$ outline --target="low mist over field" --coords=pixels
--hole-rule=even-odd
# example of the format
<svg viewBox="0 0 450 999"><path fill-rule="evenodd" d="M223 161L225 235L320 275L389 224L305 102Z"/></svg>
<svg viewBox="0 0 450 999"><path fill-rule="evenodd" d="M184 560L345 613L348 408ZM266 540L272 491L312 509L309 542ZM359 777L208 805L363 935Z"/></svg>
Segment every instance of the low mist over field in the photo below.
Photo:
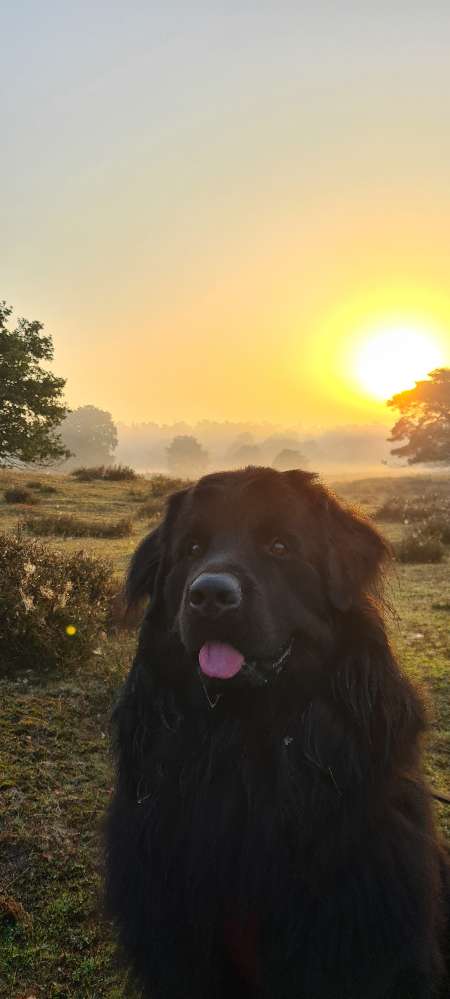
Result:
<svg viewBox="0 0 450 999"><path fill-rule="evenodd" d="M398 462L390 458L390 446L387 440L389 430L383 425L337 427L306 432L294 427L282 427L267 423L262 424L246 422L216 422L205 419L195 424L183 422L159 425L153 422L134 424L118 423L117 428L118 434L117 461L131 465L141 472L167 471L167 448L175 437L194 437L207 452L207 468L211 470L249 464L273 465L291 459L291 467L300 465L312 470L341 471L348 469L383 471L382 463L389 459L392 467L398 466ZM282 456L287 450L291 455Z"/></svg>

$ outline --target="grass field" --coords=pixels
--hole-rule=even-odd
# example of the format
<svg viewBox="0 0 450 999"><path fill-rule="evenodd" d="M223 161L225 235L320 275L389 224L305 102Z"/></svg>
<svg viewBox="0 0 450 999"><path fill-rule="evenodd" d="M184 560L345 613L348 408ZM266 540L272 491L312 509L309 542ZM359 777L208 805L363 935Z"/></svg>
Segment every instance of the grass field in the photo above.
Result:
<svg viewBox="0 0 450 999"><path fill-rule="evenodd" d="M0 678L0 996L5 999L113 999L131 995L115 962L112 933L101 913L101 825L112 784L108 723L111 707L133 653L136 635L126 632L106 636L92 658L79 669L52 675L34 672ZM450 712L448 679L450 662L450 546L443 561L437 565L396 564L389 581L388 594L392 607L391 634L402 665L426 693L433 719L427 744L426 767L434 790L450 797ZM132 518L132 534L121 538L45 538L45 543L57 549L87 550L112 560L118 582L137 543L157 519L160 502L153 502L146 517L138 515L149 494L149 481L79 483L67 477L0 472L0 531L14 531L27 514L73 514L93 520ZM450 479L385 478L335 484L336 492L370 514L390 495L422 493L449 494ZM35 490L39 503L29 507L4 503L4 490L33 481L52 485L57 492L49 494ZM436 803L436 816L445 836L450 837L450 807ZM400 523L379 525L393 542L399 540L405 527Z"/></svg>

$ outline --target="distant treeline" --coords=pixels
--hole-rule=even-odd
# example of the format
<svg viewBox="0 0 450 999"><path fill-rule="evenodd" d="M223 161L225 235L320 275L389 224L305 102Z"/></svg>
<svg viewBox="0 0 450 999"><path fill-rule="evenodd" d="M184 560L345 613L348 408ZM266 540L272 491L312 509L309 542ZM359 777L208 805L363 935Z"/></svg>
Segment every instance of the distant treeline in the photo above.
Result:
<svg viewBox="0 0 450 999"><path fill-rule="evenodd" d="M129 425L122 423L115 424L111 414L94 406L83 406L70 413L61 426L61 437L73 456L64 464L68 471L79 465L86 466L120 464L130 466L141 472L165 472L184 477L191 477L219 468L251 465L270 465L282 470L295 467L308 467L315 470L342 465L373 467L389 459L388 429L383 426L354 426L324 430L309 435L295 428L282 428L266 424L201 421L193 425L182 423L160 425L152 422Z"/></svg>
<svg viewBox="0 0 450 999"><path fill-rule="evenodd" d="M205 420L193 425L182 423L170 425L159 425L155 423L144 423L129 425L122 423L117 424L118 439L117 460L143 471L162 471L168 469L168 449L176 437L193 437L207 454L207 465L210 469L246 464L276 465L282 468L286 458L289 467L294 467L299 463L314 470L330 465L354 465L375 466L389 459L388 429L383 426L353 426L319 431L310 435L292 428L282 428L267 424L215 422Z"/></svg>

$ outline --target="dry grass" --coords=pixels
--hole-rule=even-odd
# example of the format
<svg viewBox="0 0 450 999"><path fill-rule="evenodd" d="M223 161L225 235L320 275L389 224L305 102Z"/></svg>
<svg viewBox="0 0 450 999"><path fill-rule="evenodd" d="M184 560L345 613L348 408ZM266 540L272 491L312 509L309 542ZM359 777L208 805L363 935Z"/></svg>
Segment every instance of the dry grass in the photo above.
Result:
<svg viewBox="0 0 450 999"><path fill-rule="evenodd" d="M36 536L54 536L72 538L90 537L109 538L120 538L129 536L132 532L132 522L130 518L124 518L114 521L103 519L88 520L79 518L71 514L47 514L42 516L27 517L23 523L24 528L30 533Z"/></svg>

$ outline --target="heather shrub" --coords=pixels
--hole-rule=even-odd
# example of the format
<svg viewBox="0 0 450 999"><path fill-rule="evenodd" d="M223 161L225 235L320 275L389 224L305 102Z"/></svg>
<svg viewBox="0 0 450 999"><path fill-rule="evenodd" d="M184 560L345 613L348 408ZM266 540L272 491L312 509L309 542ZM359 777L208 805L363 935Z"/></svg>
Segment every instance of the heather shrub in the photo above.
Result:
<svg viewBox="0 0 450 999"><path fill-rule="evenodd" d="M431 517L439 514L450 515L450 499L441 492L435 491L431 491L418 495L409 496L399 495L390 497L374 512L374 518L381 521L392 522L414 523L424 521Z"/></svg>
<svg viewBox="0 0 450 999"><path fill-rule="evenodd" d="M40 501L30 490L24 487L15 487L5 490L4 497L6 503L13 504L36 504Z"/></svg>
<svg viewBox="0 0 450 999"><path fill-rule="evenodd" d="M450 544L450 510L449 512L440 514L438 513L431 516L426 522L426 527L428 532L439 538L444 545Z"/></svg>
<svg viewBox="0 0 450 999"><path fill-rule="evenodd" d="M69 474L80 482L99 480L103 479L104 475L105 466L100 466L84 467L84 466L75 469Z"/></svg>
<svg viewBox="0 0 450 999"><path fill-rule="evenodd" d="M50 484L45 483L41 483L39 489L40 492L45 495L56 494L58 493L58 489L54 486Z"/></svg>
<svg viewBox="0 0 450 999"><path fill-rule="evenodd" d="M137 510L135 516L139 519L153 519L160 516L163 512L164 504L163 499L154 497L147 500L142 503Z"/></svg>
<svg viewBox="0 0 450 999"><path fill-rule="evenodd" d="M404 563L436 563L442 561L445 552L444 547L440 538L428 532L424 526L417 526L417 527L406 530L405 535L401 541L394 545L394 550L397 560Z"/></svg>
<svg viewBox="0 0 450 999"><path fill-rule="evenodd" d="M70 514L53 515L48 513L47 515L27 517L24 521L24 526L29 533L39 536L86 537L117 538L129 536L132 532L132 521L128 518L122 518L116 521L82 519Z"/></svg>
<svg viewBox="0 0 450 999"><path fill-rule="evenodd" d="M100 633L104 628L113 596L112 569L110 565L81 551L71 554L53 551L38 542L9 534L0 535L0 669L5 671L19 668L34 668L42 670L84 662L98 643Z"/></svg>
<svg viewBox="0 0 450 999"><path fill-rule="evenodd" d="M118 464L120 465L105 467L103 478L106 481L127 481L136 479L137 475L133 468L129 466Z"/></svg>
<svg viewBox="0 0 450 999"><path fill-rule="evenodd" d="M149 480L149 496L152 498L159 498L169 495L173 492L192 484L190 480L183 479L161 474L156 474Z"/></svg>
<svg viewBox="0 0 450 999"><path fill-rule="evenodd" d="M152 520L161 516L163 512L165 501L172 493L182 488L193 484L188 480L168 476L162 475L155 475L150 481L150 490L149 497L141 504L135 516L140 519L147 519Z"/></svg>
<svg viewBox="0 0 450 999"><path fill-rule="evenodd" d="M80 467L73 470L70 474L79 481L92 481L96 480L109 481L129 481L137 478L136 472L130 466L120 465L104 466Z"/></svg>

